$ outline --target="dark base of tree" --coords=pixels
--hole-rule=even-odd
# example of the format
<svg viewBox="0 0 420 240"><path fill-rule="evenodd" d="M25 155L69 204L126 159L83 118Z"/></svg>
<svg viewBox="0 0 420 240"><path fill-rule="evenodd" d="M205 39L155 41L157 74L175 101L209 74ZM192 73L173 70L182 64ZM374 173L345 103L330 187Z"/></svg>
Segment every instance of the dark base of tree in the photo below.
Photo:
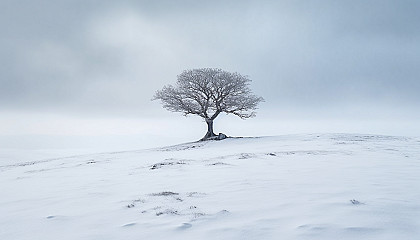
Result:
<svg viewBox="0 0 420 240"><path fill-rule="evenodd" d="M201 139L200 140L200 141L217 140L222 140L228 138L225 134L221 133L219 133L219 135L214 134L214 133L209 132Z"/></svg>
<svg viewBox="0 0 420 240"><path fill-rule="evenodd" d="M228 137L225 134L221 133L219 133L219 135L214 134L213 127L213 119L206 119L206 122L208 127L206 135L201 139L200 140L200 141L215 140L222 140Z"/></svg>

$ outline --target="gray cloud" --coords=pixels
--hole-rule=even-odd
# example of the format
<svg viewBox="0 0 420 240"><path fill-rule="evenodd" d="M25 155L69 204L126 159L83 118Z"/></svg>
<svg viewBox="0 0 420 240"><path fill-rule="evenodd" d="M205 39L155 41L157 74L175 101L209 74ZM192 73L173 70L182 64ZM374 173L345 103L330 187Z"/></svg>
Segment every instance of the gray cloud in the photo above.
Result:
<svg viewBox="0 0 420 240"><path fill-rule="evenodd" d="M176 76L184 69L199 67L218 67L250 75L256 92L266 98L267 102L264 108L280 108L289 106L295 111L311 109L329 109L334 110L352 105L368 109L372 106L383 105L395 108L418 108L420 100L419 66L420 60L420 4L416 1L324 1L320 2L294 1L211 1L2 1L0 7L0 26L2 30L0 44L0 105L5 109L18 109L87 112L117 112L123 115L137 114L142 115L152 114L157 105L149 101L155 90L167 83L175 81Z"/></svg>

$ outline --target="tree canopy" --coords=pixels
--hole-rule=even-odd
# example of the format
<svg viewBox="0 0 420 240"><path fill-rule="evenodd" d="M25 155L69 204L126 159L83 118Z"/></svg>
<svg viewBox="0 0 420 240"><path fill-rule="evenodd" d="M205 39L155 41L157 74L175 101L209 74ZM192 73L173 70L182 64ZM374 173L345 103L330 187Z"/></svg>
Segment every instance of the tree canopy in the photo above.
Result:
<svg viewBox="0 0 420 240"><path fill-rule="evenodd" d="M177 77L177 81L175 85L168 85L157 91L153 100L161 100L164 108L170 111L183 113L185 115L197 115L205 119L208 124L213 122L214 119L221 113L233 114L243 119L254 117L257 106L264 99L253 94L249 87L251 81L248 77L235 72L233 73L216 68L201 68L199 69L185 70ZM211 132L207 134L210 137L215 136L211 127Z"/></svg>

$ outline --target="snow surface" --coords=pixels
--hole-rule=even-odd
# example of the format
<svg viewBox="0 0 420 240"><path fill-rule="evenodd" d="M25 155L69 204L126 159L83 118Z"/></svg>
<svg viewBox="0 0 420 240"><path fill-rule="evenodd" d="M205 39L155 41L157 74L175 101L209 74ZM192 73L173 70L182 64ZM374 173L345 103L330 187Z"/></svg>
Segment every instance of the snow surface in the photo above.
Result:
<svg viewBox="0 0 420 240"><path fill-rule="evenodd" d="M10 240L27 239L99 239L260 239L420 239L420 139L412 138L366 135L332 134L316 134L255 138L227 139L222 141L191 143L157 149L84 155L13 164L0 164L0 239Z"/></svg>

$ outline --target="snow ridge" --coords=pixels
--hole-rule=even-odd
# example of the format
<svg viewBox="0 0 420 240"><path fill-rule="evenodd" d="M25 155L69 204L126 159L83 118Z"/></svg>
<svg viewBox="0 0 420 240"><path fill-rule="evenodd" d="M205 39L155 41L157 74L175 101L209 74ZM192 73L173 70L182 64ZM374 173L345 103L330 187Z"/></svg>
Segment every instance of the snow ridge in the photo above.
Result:
<svg viewBox="0 0 420 240"><path fill-rule="evenodd" d="M420 178L420 139L415 138L354 134L303 134L273 137L226 139L222 141L196 142L162 148L134 151L93 154L36 161L26 163L0 166L0 227L0 239L227 239L417 239L420 234Z"/></svg>

